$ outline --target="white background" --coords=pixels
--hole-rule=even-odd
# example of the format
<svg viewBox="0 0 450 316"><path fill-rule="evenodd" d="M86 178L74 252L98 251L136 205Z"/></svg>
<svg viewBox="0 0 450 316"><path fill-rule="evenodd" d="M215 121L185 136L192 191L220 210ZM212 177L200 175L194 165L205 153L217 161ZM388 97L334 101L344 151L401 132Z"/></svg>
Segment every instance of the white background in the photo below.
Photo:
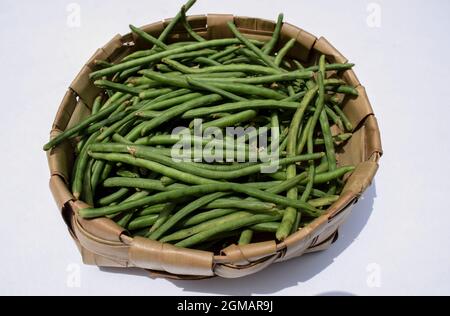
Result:
<svg viewBox="0 0 450 316"><path fill-rule="evenodd" d="M200 0L190 13L229 13L275 19L278 12L284 12L286 20L330 41L351 61L357 64L355 70L367 91L379 121L385 153L376 180L341 231L340 238L330 250L276 265L258 274L239 280L170 281L161 279L153 280L138 270L127 274L117 270L83 266L79 255L57 211L48 187L49 176L45 154L41 148L48 138L48 132L66 88L93 52L117 33L126 33L128 23L143 25L175 14L183 1L125 1L113 0L107 1L81 0L77 2L81 9L81 27L70 27L67 23L69 1L32 1L2 0L0 4L1 110L0 241L1 245L0 274L0 294L42 294L75 295L87 294L180 295L213 294L248 295L252 294L301 295L346 294L365 295L421 294L450 294L450 210L448 206L450 169L449 130L448 126L450 91L448 78L450 49L448 40L450 1L373 1L381 11L381 26L377 27L368 22L370 1L347 1L242 0L222 1ZM78 271L80 278L79 288L71 276Z"/></svg>

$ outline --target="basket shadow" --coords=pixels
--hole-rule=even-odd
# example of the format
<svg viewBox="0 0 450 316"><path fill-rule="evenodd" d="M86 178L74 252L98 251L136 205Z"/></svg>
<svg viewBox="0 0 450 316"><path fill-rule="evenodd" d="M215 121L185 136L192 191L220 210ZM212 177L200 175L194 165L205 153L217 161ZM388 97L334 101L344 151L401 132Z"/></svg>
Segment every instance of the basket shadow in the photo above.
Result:
<svg viewBox="0 0 450 316"><path fill-rule="evenodd" d="M240 295L245 296L255 294L271 294L280 290L294 286L309 280L333 263L334 259L340 254L357 238L369 219L373 209L373 203L376 196L376 187L375 182L367 189L363 196L355 206L352 213L342 227L338 240L328 250L320 252L308 254L279 264L276 264L258 273L243 278L235 279L212 278L208 279L191 281L185 280L167 280L184 291L215 294L222 295ZM150 277L149 273L144 270L136 268L127 269L117 268L105 268L103 267L99 269L104 272ZM327 295L340 296L345 294L352 295L351 293L345 293L337 290L332 292L317 293L318 296Z"/></svg>
<svg viewBox="0 0 450 316"><path fill-rule="evenodd" d="M274 265L258 273L239 279L229 279L215 278L196 281L191 281L169 280L175 285L185 291L229 295L271 294L280 290L294 286L309 280L333 263L334 259L346 249L358 236L368 221L372 212L374 199L376 198L376 187L374 181L371 187L369 187L363 196L355 206L352 213L342 227L338 240L328 250L321 252L308 254L298 258ZM318 295L323 295L323 293L318 293ZM339 293L337 290L333 293Z"/></svg>

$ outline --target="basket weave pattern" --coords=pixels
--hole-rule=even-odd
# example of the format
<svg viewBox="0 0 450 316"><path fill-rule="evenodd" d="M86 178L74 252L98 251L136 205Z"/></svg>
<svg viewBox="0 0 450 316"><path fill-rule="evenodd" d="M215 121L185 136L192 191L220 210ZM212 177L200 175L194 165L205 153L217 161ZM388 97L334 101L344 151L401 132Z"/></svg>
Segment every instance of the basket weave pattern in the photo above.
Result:
<svg viewBox="0 0 450 316"><path fill-rule="evenodd" d="M326 213L282 242L271 241L241 246L233 245L223 249L219 255L215 255L211 252L179 248L171 245L138 237L134 238L130 237L125 230L109 219L101 218L90 220L83 219L77 215L79 209L87 207L83 202L75 200L68 187L74 158L73 143L66 141L48 152L48 160L51 174L50 187L57 205L82 256L84 263L94 265L108 267L137 267L149 270L153 276L160 276L173 278L194 279L215 276L230 278L237 278L257 272L274 263L300 256L305 253L327 249L337 238L339 226L345 221L359 197L370 184L378 168L378 161L382 154L380 135L376 119L364 88L360 83L353 70L347 70L342 74L347 83L357 88L360 97L346 99L343 110L356 128L352 138L337 155L338 165L353 165L358 166L348 180L339 200L331 206ZM132 33L123 36L117 35L103 47L98 49L71 84L62 101L51 130L51 138L75 125L88 115L94 99L101 91L93 85L87 75L95 69L94 60L99 59L115 62L135 50L146 47L144 43ZM270 38L275 26L275 22L254 18L212 14L189 17L189 21L195 31L207 39L224 38L233 37L227 26L227 21L233 21L241 32L251 38L266 41ZM279 47L294 37L297 41L295 46L288 55L306 64L312 64L321 54L325 54L329 63L344 63L348 60L324 38L318 38L303 30L285 22L282 29ZM159 35L170 20L144 26L143 30L155 36ZM189 39L181 25L174 29L169 40L172 42Z"/></svg>

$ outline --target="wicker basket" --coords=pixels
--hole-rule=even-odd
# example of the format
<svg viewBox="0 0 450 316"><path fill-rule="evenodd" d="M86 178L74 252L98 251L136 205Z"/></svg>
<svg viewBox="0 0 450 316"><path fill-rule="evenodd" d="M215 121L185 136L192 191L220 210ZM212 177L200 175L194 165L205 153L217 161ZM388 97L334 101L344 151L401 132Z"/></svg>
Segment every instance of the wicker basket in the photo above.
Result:
<svg viewBox="0 0 450 316"><path fill-rule="evenodd" d="M353 70L346 70L343 75L345 80L359 90L359 97L346 99L343 110L356 128L353 137L337 155L339 165L357 165L356 169L348 180L339 200L330 207L327 213L317 219L282 242L270 241L242 246L232 245L221 251L220 255L216 255L211 252L179 248L171 245L138 237L134 238L110 219L102 218L87 220L78 216L78 210L87 206L83 202L75 200L68 187L74 156L73 144L67 141L48 152L48 160L51 174L50 187L59 209L81 253L84 263L105 267L136 267L147 269L154 276L162 276L171 278L194 279L216 276L227 278L237 278L257 272L274 263L300 256L305 253L325 250L337 239L339 226L345 221L359 197L370 184L378 168L378 163L382 150L378 125L364 88L358 80ZM117 35L106 45L98 50L82 69L70 86L63 99L50 132L52 137L77 123L89 114L94 98L100 92L87 77L94 68L94 59L101 59L115 61L135 50L143 48L147 45L130 33L124 36ZM227 26L227 21L234 21L241 32L251 38L262 40L269 40L276 24L271 21L254 18L212 14L188 17L190 24L200 35L210 39L233 37ZM292 38L298 39L296 45L290 52L290 56L308 64L316 60L320 54L326 54L328 62L344 63L348 60L324 38L317 38L304 30L287 23L283 24L280 46ZM157 37L170 20L143 26L145 31ZM182 26L177 26L168 40L172 42L189 38Z"/></svg>

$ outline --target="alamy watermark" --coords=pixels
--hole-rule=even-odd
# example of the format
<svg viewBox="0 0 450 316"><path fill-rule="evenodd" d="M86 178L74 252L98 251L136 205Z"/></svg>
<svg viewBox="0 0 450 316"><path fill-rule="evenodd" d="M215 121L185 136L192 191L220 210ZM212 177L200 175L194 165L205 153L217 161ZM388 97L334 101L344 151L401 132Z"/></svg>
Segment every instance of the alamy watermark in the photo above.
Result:
<svg viewBox="0 0 450 316"><path fill-rule="evenodd" d="M193 128L178 127L173 130L171 137L176 141L171 150L171 157L176 162L189 162L224 163L237 162L241 163L246 162L261 162L261 173L273 173L277 171L279 166L280 148L280 137L279 128L259 127L226 127L224 130L218 127L205 126L200 118L193 121Z"/></svg>
<svg viewBox="0 0 450 316"><path fill-rule="evenodd" d="M66 19L66 23L68 27L73 28L77 28L81 27L81 6L77 3L69 3L66 7L66 11L68 14Z"/></svg>

